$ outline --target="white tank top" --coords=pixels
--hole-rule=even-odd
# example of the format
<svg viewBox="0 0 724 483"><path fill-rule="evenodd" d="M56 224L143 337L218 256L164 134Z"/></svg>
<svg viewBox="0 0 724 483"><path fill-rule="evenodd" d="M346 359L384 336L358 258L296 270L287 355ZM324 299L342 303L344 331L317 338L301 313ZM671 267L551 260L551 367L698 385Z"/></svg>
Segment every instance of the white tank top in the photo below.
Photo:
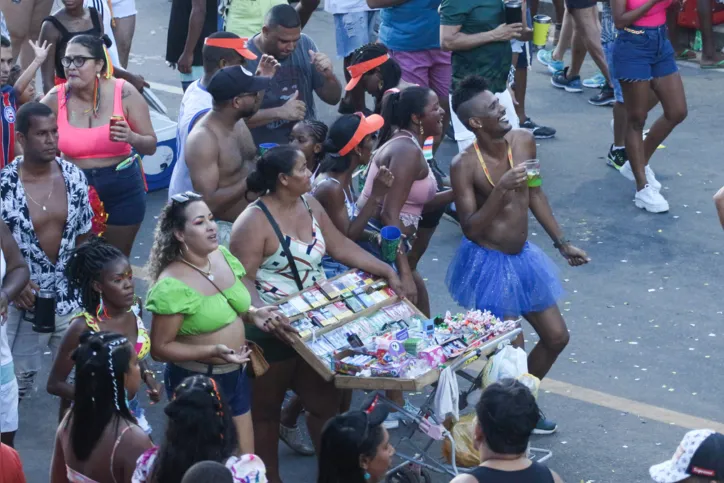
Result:
<svg viewBox="0 0 724 483"><path fill-rule="evenodd" d="M200 83L199 79L190 85L185 92L180 105L178 118L176 142L177 142L177 160L171 176L168 192L169 201L173 195L193 190L193 187L185 160L184 154L186 141L193 125L201 116L211 109L213 100L211 95L207 91Z"/></svg>

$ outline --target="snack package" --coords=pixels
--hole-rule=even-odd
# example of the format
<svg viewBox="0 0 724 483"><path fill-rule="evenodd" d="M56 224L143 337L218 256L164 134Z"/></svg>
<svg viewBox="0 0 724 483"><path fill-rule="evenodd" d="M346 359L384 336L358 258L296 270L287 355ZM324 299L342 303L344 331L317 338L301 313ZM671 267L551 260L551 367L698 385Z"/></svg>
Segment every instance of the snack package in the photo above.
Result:
<svg viewBox="0 0 724 483"><path fill-rule="evenodd" d="M425 347L424 341L420 338L412 338L412 337L405 340L403 345L404 345L406 352L416 357L420 351Z"/></svg>
<svg viewBox="0 0 724 483"><path fill-rule="evenodd" d="M401 377L405 372L411 363L410 359L402 359L400 360L391 362L386 364L382 364L379 362L375 362L370 365L371 374L375 377Z"/></svg>
<svg viewBox="0 0 724 483"><path fill-rule="evenodd" d="M435 368L444 363L446 360L444 353L441 346L437 345L435 346L426 348L422 350L418 353L418 358L426 361L430 367Z"/></svg>

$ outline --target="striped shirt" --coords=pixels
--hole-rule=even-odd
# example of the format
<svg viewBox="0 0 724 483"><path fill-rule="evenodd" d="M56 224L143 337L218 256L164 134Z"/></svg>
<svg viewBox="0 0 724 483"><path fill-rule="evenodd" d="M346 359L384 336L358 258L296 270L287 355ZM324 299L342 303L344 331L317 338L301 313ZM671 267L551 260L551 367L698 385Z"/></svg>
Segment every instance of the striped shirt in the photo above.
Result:
<svg viewBox="0 0 724 483"><path fill-rule="evenodd" d="M15 90L12 86L6 85L0 88L0 134L2 141L2 149L0 153L0 170L11 162L15 157L15 125L17 102Z"/></svg>

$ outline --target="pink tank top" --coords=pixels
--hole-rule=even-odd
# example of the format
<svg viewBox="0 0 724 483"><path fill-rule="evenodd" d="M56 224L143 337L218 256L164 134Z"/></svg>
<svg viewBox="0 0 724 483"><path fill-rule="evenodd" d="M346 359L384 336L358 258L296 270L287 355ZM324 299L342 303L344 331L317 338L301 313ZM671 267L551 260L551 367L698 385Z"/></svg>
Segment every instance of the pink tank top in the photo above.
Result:
<svg viewBox="0 0 724 483"><path fill-rule="evenodd" d="M414 181L411 187L407 198L401 210L400 217L405 226L413 225L416 226L421 216L425 204L433 199L437 191L437 182L431 169L428 168L428 176L423 179ZM359 204L363 204L370 197L374 179L379 169L374 158L371 161L364 188L360 196ZM422 149L413 138L406 136L398 136L388 141L388 143L394 142L400 140L415 143L420 151L421 156L424 156Z"/></svg>
<svg viewBox="0 0 724 483"><path fill-rule="evenodd" d="M643 27L658 27L666 23L666 10L672 2L672 0L664 0L654 5L645 15L638 19L632 27L638 26ZM626 10L629 11L634 10L645 4L647 0L627 0L626 5Z"/></svg>
<svg viewBox="0 0 724 483"><path fill-rule="evenodd" d="M130 156L132 148L128 143L110 141L110 117L108 123L103 125L89 128L79 128L71 125L68 120L66 89L67 84L60 84L58 88L58 130L59 138L58 142L59 148L64 157L69 157L73 159L98 159ZM125 117L123 112L122 95L124 80L115 79L113 115Z"/></svg>

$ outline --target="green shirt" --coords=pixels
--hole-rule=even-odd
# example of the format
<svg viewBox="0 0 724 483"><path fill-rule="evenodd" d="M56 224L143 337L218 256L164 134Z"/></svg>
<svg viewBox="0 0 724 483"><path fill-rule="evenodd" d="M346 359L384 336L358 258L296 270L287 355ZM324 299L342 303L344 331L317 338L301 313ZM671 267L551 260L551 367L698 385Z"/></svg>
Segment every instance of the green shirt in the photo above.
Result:
<svg viewBox="0 0 724 483"><path fill-rule="evenodd" d="M453 51L452 56L452 72L453 90L457 83L470 75L481 75L488 81L491 91L495 93L504 92L507 87L507 81L512 62L512 51L510 41L502 41L482 45L472 49L463 51ZM473 34L491 31L505 22L505 15L504 4L502 0L442 0L440 8L441 25L456 26L461 26L460 32L466 34Z"/></svg>
<svg viewBox="0 0 724 483"><path fill-rule="evenodd" d="M266 13L274 6L280 4L287 3L286 0L231 0L226 19L226 31L250 39L256 34L261 31Z"/></svg>
<svg viewBox="0 0 724 483"><path fill-rule="evenodd" d="M235 257L223 246L218 247L236 277L236 282L221 293L217 292L212 295L204 295L177 279L170 277L160 279L150 288L145 305L146 309L154 314L165 315L183 314L184 319L177 335L198 335L217 331L235 321L239 315L248 311L251 303L251 297L241 280L246 273L240 261Z"/></svg>

